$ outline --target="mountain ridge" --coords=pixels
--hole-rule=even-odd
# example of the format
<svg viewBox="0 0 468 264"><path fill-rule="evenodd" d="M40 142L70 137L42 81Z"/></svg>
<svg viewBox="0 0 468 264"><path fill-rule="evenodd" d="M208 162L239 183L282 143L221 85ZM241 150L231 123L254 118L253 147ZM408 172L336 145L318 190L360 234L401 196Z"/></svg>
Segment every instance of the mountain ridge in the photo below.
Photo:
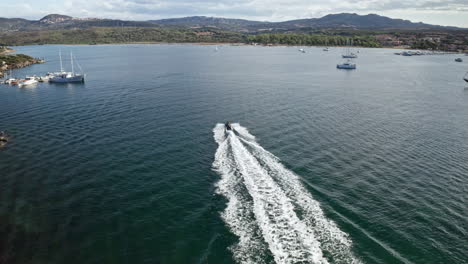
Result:
<svg viewBox="0 0 468 264"><path fill-rule="evenodd" d="M259 21L240 19L216 17L200 16L196 16L140 21L124 20L100 18L79 18L58 14L50 14L38 20L30 20L19 18L0 18L0 32L23 31L31 31L53 29L64 29L98 27L174 27L197 28L203 27L240 32L286 31L308 28L325 29L344 29L397 30L409 30L454 29L458 30L463 28L447 26L433 25L420 22L415 23L408 20L391 18L374 14L360 15L353 13L340 13L338 14L329 14L319 18L310 18L291 20L279 22Z"/></svg>

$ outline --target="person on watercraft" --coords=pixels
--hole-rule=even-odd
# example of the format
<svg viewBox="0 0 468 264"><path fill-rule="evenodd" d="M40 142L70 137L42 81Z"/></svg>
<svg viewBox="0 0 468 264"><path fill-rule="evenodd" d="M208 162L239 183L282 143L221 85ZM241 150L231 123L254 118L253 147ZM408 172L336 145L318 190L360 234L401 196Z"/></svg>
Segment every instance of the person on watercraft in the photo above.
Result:
<svg viewBox="0 0 468 264"><path fill-rule="evenodd" d="M232 130L232 127L230 122L229 121L225 123L225 126L226 130Z"/></svg>

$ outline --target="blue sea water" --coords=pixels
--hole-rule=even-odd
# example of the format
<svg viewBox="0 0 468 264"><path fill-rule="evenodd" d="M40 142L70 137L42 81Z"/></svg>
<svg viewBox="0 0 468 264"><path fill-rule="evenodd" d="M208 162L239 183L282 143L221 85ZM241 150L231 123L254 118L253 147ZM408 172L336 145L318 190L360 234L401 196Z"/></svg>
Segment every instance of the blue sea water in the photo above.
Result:
<svg viewBox="0 0 468 264"><path fill-rule="evenodd" d="M213 46L191 45L130 45L59 46L53 45L16 47L17 52L47 59L47 63L13 71L17 77L59 70L58 51L62 51L68 69L68 52L72 51L87 76L85 84L39 84L35 87L23 88L0 85L0 130L6 130L11 137L10 143L0 150L0 263L468 263L468 96L462 78L468 67L466 63L454 63L454 55L402 57L387 49L360 49L356 71L336 70L336 64L342 62L340 47L324 53L321 48L307 47L304 54L295 47L221 46L216 53ZM229 119L235 124L236 132L226 132L221 124Z"/></svg>

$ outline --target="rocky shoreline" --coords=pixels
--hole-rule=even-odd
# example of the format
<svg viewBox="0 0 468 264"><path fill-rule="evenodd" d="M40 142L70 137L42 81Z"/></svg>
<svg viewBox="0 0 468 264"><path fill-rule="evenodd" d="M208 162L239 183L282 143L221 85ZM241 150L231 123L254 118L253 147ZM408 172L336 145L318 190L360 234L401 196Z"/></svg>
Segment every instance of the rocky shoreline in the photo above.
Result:
<svg viewBox="0 0 468 264"><path fill-rule="evenodd" d="M44 60L31 57L27 55L21 54L5 54L8 53L15 51L4 47L2 52L0 52L0 78L4 78L4 72L5 72L10 69L16 69L23 68L29 66L33 64L44 63Z"/></svg>

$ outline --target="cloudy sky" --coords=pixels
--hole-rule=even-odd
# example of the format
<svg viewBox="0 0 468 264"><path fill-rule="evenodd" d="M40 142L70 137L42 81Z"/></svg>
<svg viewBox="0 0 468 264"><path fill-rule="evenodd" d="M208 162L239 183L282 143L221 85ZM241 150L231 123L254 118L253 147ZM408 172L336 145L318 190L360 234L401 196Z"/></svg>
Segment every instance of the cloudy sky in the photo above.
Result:
<svg viewBox="0 0 468 264"><path fill-rule="evenodd" d="M395 18L409 19L414 22L423 22L433 24L468 27L468 0L0 0L0 17L20 17L30 19L38 19L50 13L64 14L77 17L90 17L141 20L200 15L268 21L281 21L293 19L319 17L332 13L350 12L361 14L375 13Z"/></svg>

